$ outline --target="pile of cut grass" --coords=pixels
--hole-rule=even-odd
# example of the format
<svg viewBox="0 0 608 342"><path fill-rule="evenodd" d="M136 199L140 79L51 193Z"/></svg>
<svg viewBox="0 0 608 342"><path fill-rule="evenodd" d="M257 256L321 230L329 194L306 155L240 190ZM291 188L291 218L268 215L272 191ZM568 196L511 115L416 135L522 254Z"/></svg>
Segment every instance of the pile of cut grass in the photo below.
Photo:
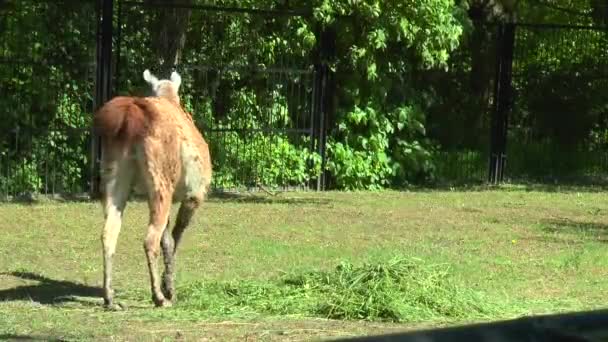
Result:
<svg viewBox="0 0 608 342"><path fill-rule="evenodd" d="M335 269L328 271L317 271L295 274L286 274L272 282L249 281L211 282L195 282L179 289L181 303L178 308L214 315L244 316L265 314L316 317L336 319L402 322L413 322L427 320L488 318L504 312L504 308L497 304L484 300L482 294L458 285L453 279L446 265L426 265L421 260L397 256L383 262L367 263L357 266L349 262L342 262Z"/></svg>

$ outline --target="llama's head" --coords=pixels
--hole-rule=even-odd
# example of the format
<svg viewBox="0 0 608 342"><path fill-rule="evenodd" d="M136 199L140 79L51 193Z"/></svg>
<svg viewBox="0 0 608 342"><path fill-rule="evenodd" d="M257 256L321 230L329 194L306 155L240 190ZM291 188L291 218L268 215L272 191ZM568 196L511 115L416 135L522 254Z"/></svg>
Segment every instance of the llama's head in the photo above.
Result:
<svg viewBox="0 0 608 342"><path fill-rule="evenodd" d="M181 77L178 73L174 71L171 75L169 80L166 79L160 80L155 76L147 69L143 73L144 80L148 82L151 86L156 96L163 97L180 104L180 99L178 91L181 84Z"/></svg>

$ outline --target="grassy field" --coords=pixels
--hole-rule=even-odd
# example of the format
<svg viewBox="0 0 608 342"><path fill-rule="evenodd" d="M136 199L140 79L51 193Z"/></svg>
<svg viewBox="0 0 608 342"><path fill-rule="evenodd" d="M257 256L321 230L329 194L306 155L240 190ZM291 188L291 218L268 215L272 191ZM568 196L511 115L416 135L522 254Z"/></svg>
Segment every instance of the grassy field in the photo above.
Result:
<svg viewBox="0 0 608 342"><path fill-rule="evenodd" d="M148 215L145 203L131 202L127 209L115 259L114 285L118 300L127 306L126 311L106 312L101 307L100 289L102 270L100 235L102 215L99 203L72 203L0 204L0 339L42 339L135 341L212 340L311 340L400 331L415 328L511 318L528 314L594 309L603 306L608 287L608 201L604 192L588 189L561 188L532 189L512 186L497 190L483 189L363 193L284 193L274 197L248 195L210 198L198 212L177 257L178 302L171 309L152 308L142 243Z"/></svg>

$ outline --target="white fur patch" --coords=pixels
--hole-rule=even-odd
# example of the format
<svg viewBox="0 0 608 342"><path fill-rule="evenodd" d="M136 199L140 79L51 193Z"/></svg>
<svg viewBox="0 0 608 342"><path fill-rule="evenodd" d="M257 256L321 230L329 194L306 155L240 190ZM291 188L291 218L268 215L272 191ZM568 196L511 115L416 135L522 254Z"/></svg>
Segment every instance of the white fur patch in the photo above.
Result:
<svg viewBox="0 0 608 342"><path fill-rule="evenodd" d="M201 169L200 158L195 147L185 142L182 142L181 147L182 177L176 193L177 197L185 196L187 197L200 195L204 193L207 183L210 181L204 177L203 170Z"/></svg>
<svg viewBox="0 0 608 342"><path fill-rule="evenodd" d="M151 73L147 68L143 73L143 77L145 81L149 83L152 87L154 91L156 91L158 87L159 83L159 81L157 77L152 74Z"/></svg>
<svg viewBox="0 0 608 342"><path fill-rule="evenodd" d="M182 81L181 77L177 72L173 71L171 75L170 79L173 83L175 88L176 93L177 92L180 86Z"/></svg>

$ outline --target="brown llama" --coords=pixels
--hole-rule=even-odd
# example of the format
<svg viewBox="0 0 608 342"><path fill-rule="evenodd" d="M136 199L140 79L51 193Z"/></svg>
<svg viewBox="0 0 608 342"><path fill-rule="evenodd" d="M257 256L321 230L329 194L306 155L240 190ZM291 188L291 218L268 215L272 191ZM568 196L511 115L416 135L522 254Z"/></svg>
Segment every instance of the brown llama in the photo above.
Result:
<svg viewBox="0 0 608 342"><path fill-rule="evenodd" d="M145 97L134 97L118 96L109 101L96 111L93 122L94 128L102 140L101 177L102 206L104 211L105 223L102 234L103 258L103 295L105 308L116 308L111 282L112 276L112 262L126 204L132 191L136 194L147 195L149 210L149 222L144 244L144 248L147 259L153 303L158 307L170 306L176 298L174 280L176 251L183 234L197 208L205 198L210 186L212 170L208 145L190 117L181 107L178 92L181 81L180 75L173 71L170 80L159 80L146 69L143 77L152 87L157 96ZM168 229L171 204L181 202L173 230ZM165 269L161 280L158 273L157 260L162 247Z"/></svg>

